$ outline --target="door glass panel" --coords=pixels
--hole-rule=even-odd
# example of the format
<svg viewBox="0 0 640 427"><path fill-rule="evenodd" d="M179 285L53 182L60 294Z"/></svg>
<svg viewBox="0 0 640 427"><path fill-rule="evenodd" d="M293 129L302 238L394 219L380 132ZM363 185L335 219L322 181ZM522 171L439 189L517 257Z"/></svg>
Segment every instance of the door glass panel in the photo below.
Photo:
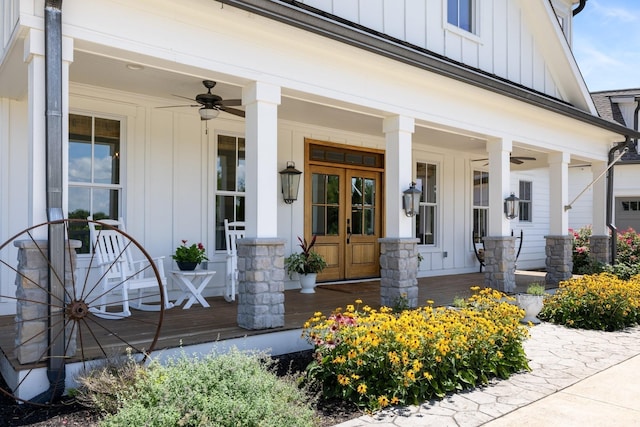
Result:
<svg viewBox="0 0 640 427"><path fill-rule="evenodd" d="M365 179L364 182L364 203L369 206L373 206L374 205L375 195L375 180L371 179Z"/></svg>
<svg viewBox="0 0 640 427"><path fill-rule="evenodd" d="M364 234L369 235L373 235L375 234L374 225L374 209L372 208L366 208L364 211Z"/></svg>
<svg viewBox="0 0 640 427"><path fill-rule="evenodd" d="M354 206L351 213L352 217L352 234L356 235L360 235L363 234L362 223L362 210L360 207L356 207Z"/></svg>
<svg viewBox="0 0 640 427"><path fill-rule="evenodd" d="M352 185L351 189L352 195L352 206L362 205L363 195L362 180L361 178L353 177L352 180Z"/></svg>
<svg viewBox="0 0 640 427"><path fill-rule="evenodd" d="M311 208L312 234L322 236L339 234L339 209L340 191L339 187L340 181L338 175L314 173L312 176L312 206Z"/></svg>

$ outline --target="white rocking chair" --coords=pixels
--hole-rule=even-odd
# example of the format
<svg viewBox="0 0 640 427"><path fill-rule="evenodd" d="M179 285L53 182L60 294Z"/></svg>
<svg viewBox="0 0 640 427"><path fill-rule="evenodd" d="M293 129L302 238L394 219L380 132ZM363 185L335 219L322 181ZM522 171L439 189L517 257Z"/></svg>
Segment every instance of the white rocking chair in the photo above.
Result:
<svg viewBox="0 0 640 427"><path fill-rule="evenodd" d="M227 265L226 269L227 273L226 278L226 287L224 297L227 302L235 301L236 289L236 285L238 280L237 257L237 249L236 240L245 237L245 223L236 221L234 222L229 222L226 218L224 221L226 247L227 253Z"/></svg>
<svg viewBox="0 0 640 427"><path fill-rule="evenodd" d="M130 248L132 242L125 235L111 228L112 226L125 233L124 224L122 218L118 220L103 219L98 222L89 222L91 244L100 272L100 283L95 287L98 294L96 302L89 310L99 317L112 320L122 319L131 316L130 308L147 311L160 311L161 305L143 303L143 290L148 289L147 297L159 297L159 292L163 292L166 309L173 307L168 299L166 287L167 282L162 261L163 257L154 258L153 261L158 271L161 281L159 290L157 278L149 264L148 259L138 260L133 260ZM122 311L107 311L109 305L122 307ZM130 300L129 292L137 290L137 295ZM110 226L98 228L100 223ZM92 221L92 216L87 218ZM119 296L114 299L114 294Z"/></svg>

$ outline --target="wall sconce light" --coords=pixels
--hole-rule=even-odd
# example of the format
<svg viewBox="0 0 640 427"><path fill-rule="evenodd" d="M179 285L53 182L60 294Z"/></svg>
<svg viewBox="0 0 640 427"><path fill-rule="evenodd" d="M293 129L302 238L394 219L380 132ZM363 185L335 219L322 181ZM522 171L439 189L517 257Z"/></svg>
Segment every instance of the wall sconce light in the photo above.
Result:
<svg viewBox="0 0 640 427"><path fill-rule="evenodd" d="M519 213L519 198L514 195L514 193L510 193L512 194L504 200L504 212L507 219L511 220L518 217Z"/></svg>
<svg viewBox="0 0 640 427"><path fill-rule="evenodd" d="M408 217L413 217L418 213L419 209L421 196L422 192L415 187L416 183L412 181L410 188L403 192L403 208L405 212Z"/></svg>
<svg viewBox="0 0 640 427"><path fill-rule="evenodd" d="M201 118L201 120L209 120L214 119L219 116L220 111L216 108L210 108L206 106L204 106L199 109L199 113Z"/></svg>
<svg viewBox="0 0 640 427"><path fill-rule="evenodd" d="M301 171L297 170L293 161L288 161L285 169L279 172L281 176L281 180L282 192L285 203L290 204L297 200L297 196L299 187Z"/></svg>

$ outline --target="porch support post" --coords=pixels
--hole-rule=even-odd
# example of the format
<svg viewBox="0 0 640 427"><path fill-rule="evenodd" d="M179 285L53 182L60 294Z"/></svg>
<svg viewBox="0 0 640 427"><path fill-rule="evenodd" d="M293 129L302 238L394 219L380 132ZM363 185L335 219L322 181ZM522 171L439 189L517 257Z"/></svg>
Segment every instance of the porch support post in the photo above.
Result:
<svg viewBox="0 0 640 427"><path fill-rule="evenodd" d="M284 240L277 238L277 209L279 196L277 158L278 147L277 140L277 109L281 99L281 87L262 82L253 82L243 88L242 99L246 114L246 161L245 206L246 238L237 240L238 259L237 263L239 284L238 289L238 309L237 320L240 327L253 330L280 327L284 326Z"/></svg>
<svg viewBox="0 0 640 427"><path fill-rule="evenodd" d="M417 248L418 239L413 238L412 226L413 219L406 216L402 204L403 192L408 189L413 179L412 150L412 135L415 129L414 119L406 116L392 116L384 119L383 125L386 141L385 166L385 223L386 237L380 239L381 295L381 305L391 307L400 304L406 304L410 307L417 307L418 303L417 269L418 269Z"/></svg>
<svg viewBox="0 0 640 427"><path fill-rule="evenodd" d="M47 211L46 202L47 198L46 183L46 154L47 150L46 133L46 100L44 95L46 91L45 64L45 39L43 30L31 29L25 40L23 58L28 67L28 127L29 131L28 140L29 151L28 216L28 225L36 225L47 221ZM73 39L66 37L62 37L62 76L63 146L63 185L65 189L68 179L68 112L69 66L73 59ZM66 217L67 194L63 191L63 204ZM47 238L46 234L38 237Z"/></svg>
<svg viewBox="0 0 640 427"><path fill-rule="evenodd" d="M562 151L548 154L550 186L549 190L550 204L550 224L549 235L545 236L546 242L546 268L547 272L545 280L547 284L556 285L561 281L571 278L573 268L572 251L573 236L568 233L568 212L565 208L568 202L568 164L570 160L570 154Z"/></svg>
<svg viewBox="0 0 640 427"><path fill-rule="evenodd" d="M592 215L593 219L592 228L592 235L590 238L590 255L592 260L599 263L606 263L610 262L610 250L609 235L606 220L606 191L607 183L604 174L607 166L607 162L601 161L594 161L591 167L593 179L595 179L602 174L603 176L595 182L592 187Z"/></svg>
<svg viewBox="0 0 640 427"><path fill-rule="evenodd" d="M510 235L510 222L506 217L503 211L504 199L510 195L510 154L512 150L512 140L502 138L488 141L486 146L489 159L489 216L488 220L490 236L484 237L485 285L506 292L515 292L515 238Z"/></svg>

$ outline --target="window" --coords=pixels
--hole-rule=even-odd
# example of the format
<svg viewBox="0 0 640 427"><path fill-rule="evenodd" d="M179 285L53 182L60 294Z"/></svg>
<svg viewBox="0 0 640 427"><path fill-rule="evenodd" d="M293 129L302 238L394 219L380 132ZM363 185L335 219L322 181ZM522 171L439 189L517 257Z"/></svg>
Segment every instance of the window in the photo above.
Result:
<svg viewBox="0 0 640 427"><path fill-rule="evenodd" d="M488 172L475 170L477 171L473 171L473 233L474 237L477 241L475 243L481 243L481 238L488 235L488 223L489 201L489 176Z"/></svg>
<svg viewBox="0 0 640 427"><path fill-rule="evenodd" d="M438 198L437 189L437 165L430 163L417 163L417 188L422 191L419 213L416 216L416 236L419 240L419 244L430 245L435 245L437 242L436 236L437 224Z"/></svg>
<svg viewBox="0 0 640 427"><path fill-rule="evenodd" d="M245 139L241 137L222 135L218 135L217 140L216 165L216 250L225 250L224 218L230 221L245 221Z"/></svg>
<svg viewBox="0 0 640 427"><path fill-rule="evenodd" d="M475 6L476 0L447 0L447 21L448 23L471 33L476 33L475 22Z"/></svg>
<svg viewBox="0 0 640 427"><path fill-rule="evenodd" d="M528 181L519 181L519 222L532 222L532 182Z"/></svg>
<svg viewBox="0 0 640 427"><path fill-rule="evenodd" d="M120 205L122 188L120 184L120 167L121 123L117 120L82 115L70 114L69 119L68 176L68 206L69 218L75 218L86 219L90 214L95 219L117 219L121 216ZM82 246L78 253L89 253L89 229L79 228L70 230L72 238L82 241Z"/></svg>

